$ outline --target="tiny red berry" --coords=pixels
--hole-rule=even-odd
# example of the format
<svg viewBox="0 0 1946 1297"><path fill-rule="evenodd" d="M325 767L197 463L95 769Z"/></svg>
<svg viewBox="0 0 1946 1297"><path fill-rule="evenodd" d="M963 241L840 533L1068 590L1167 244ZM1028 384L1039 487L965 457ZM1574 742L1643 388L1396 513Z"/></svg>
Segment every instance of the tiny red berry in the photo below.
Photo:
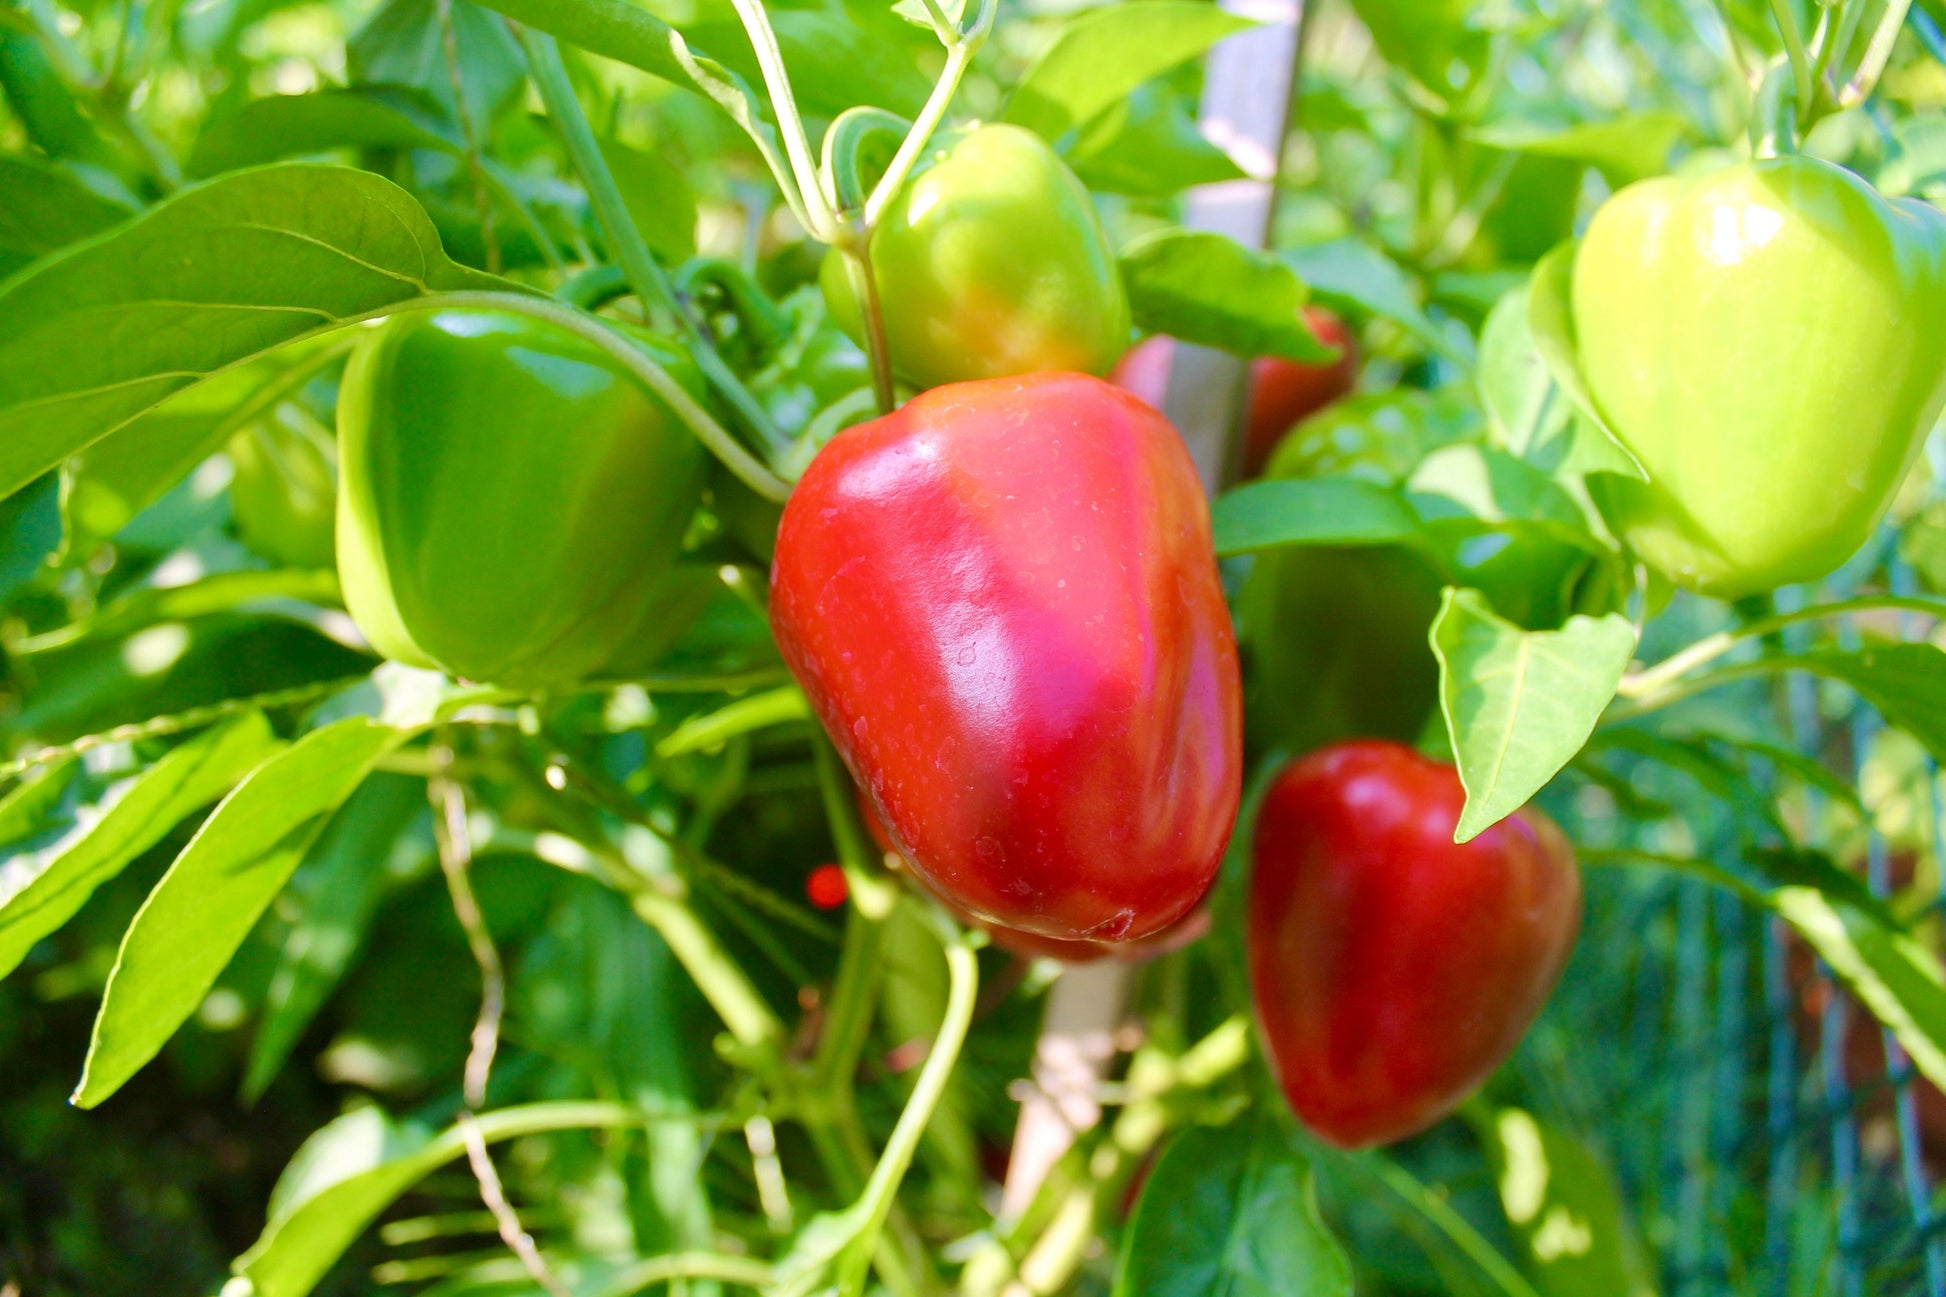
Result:
<svg viewBox="0 0 1946 1297"><path fill-rule="evenodd" d="M811 904L820 909L829 910L843 906L848 899L849 891L844 871L838 864L823 864L813 870L807 879L806 892Z"/></svg>

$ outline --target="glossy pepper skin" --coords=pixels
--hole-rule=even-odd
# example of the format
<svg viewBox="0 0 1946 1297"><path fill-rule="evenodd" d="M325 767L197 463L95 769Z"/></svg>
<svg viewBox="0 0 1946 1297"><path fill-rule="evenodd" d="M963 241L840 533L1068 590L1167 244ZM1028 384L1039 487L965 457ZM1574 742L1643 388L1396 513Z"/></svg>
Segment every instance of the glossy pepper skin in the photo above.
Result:
<svg viewBox="0 0 1946 1297"><path fill-rule="evenodd" d="M1327 346L1337 349L1337 359L1323 364L1306 364L1275 357L1257 357L1250 363L1251 393L1245 420L1243 475L1247 480L1259 476L1280 442L1298 423L1355 390L1359 363L1355 337L1342 319L1324 307L1306 306L1303 315L1312 333ZM1115 368L1110 380L1161 410L1176 340L1165 335L1152 335L1129 350Z"/></svg>
<svg viewBox="0 0 1946 1297"><path fill-rule="evenodd" d="M1509 1055L1545 1004L1571 950L1581 917L1581 887L1569 844L1550 820L1528 807L1460 846L1451 840L1465 797L1456 771L1398 744L1363 740L1322 749L1285 769L1268 789L1256 824L1248 922L1249 956L1259 1028L1272 1068L1294 1110L1319 1137L1346 1149L1391 1142L1423 1130L1454 1110Z"/></svg>
<svg viewBox="0 0 1946 1297"><path fill-rule="evenodd" d="M563 685L587 676L622 651L672 573L682 535L702 489L702 448L664 405L594 345L553 326L509 313L451 311L397 315L361 343L347 368L339 398L341 477L337 530L338 567L349 611L371 642L386 657L470 679L526 688ZM699 382L685 360L672 352L655 358L687 385Z"/></svg>
<svg viewBox="0 0 1946 1297"><path fill-rule="evenodd" d="M926 887L926 891L964 923L981 927L995 946L1023 959L1050 958L1069 963L1093 962L1109 953L1110 947L1090 941L1072 941L1021 932L1003 926L982 922ZM909 871L910 864L892 839L861 790L857 796L861 819L873 843L884 856L887 866Z"/></svg>
<svg viewBox="0 0 1946 1297"><path fill-rule="evenodd" d="M1824 576L1854 554L1875 528L1946 399L1946 214L1914 200L1887 201L1849 171L1799 155L1738 165L1700 175L1643 181L1619 192L1598 211L1575 257L1571 304L1581 370L1605 419L1648 471L1648 484L1613 476L1591 479L1609 519L1640 556L1680 586L1727 599Z"/></svg>
<svg viewBox="0 0 1946 1297"><path fill-rule="evenodd" d="M1104 382L1080 374L1045 374L935 388L891 415L842 431L814 460L787 504L773 564L771 614L780 649L865 794L916 873L941 896L980 920L1060 940L1133 941L1162 930L1194 906L1212 881L1235 817L1241 781L1241 721L1236 648L1214 561L1206 501L1178 433L1153 408Z"/></svg>
<svg viewBox="0 0 1946 1297"><path fill-rule="evenodd" d="M913 172L872 236L870 251L893 368L916 387L1058 370L1106 374L1129 344L1130 315L1115 256L1087 190L1039 136L1015 126L991 124L945 135ZM864 339L861 309L843 256L833 250L826 258L819 277L833 318L855 342Z"/></svg>

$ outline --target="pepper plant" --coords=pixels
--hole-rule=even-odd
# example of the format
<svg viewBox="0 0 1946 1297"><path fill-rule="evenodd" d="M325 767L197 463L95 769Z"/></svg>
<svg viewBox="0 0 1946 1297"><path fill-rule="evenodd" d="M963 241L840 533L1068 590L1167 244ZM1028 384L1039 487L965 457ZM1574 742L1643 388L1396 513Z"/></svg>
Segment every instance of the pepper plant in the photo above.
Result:
<svg viewBox="0 0 1946 1297"><path fill-rule="evenodd" d="M1946 975L1936 908L1946 889L1946 501L1946 45L1935 0L1326 0L1291 11L1193 0L648 0L0 0L0 1297L132 1293L944 1295L1946 1293ZM1275 88L1224 80L1295 51L1297 91L1283 125ZM1263 246L1207 226L1269 195Z"/></svg>

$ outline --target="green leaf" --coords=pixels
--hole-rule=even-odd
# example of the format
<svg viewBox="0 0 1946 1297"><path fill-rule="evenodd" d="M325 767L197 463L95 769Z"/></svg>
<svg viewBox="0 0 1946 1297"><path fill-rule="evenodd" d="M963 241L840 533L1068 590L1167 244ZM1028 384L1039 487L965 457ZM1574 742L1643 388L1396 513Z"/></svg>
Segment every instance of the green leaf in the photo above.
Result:
<svg viewBox="0 0 1946 1297"><path fill-rule="evenodd" d="M1289 1134L1267 1118L1241 1121L1227 1128L1191 1127L1172 1139L1149 1177L1124 1240L1113 1292L1115 1297L1345 1297L1353 1292L1351 1265L1319 1216L1311 1168Z"/></svg>
<svg viewBox="0 0 1946 1297"><path fill-rule="evenodd" d="M161 622L121 638L88 640L35 656L32 681L18 710L0 720L0 740L59 744L118 726L270 693L340 684L371 671L372 657L319 633L317 628L286 617L267 618L243 613L216 613L181 622Z"/></svg>
<svg viewBox="0 0 1946 1297"><path fill-rule="evenodd" d="M1250 483L1224 493L1211 508L1217 554L1226 556L1296 544L1353 545L1408 541L1419 535L1419 518L1395 490L1357 478L1339 476L1310 479L1274 479Z"/></svg>
<svg viewBox="0 0 1946 1297"><path fill-rule="evenodd" d="M218 806L147 898L124 937L95 1025L82 1079L72 1102L87 1109L107 1098L159 1051L170 1035L193 1014L239 946L288 879L329 817L364 779L378 759L410 737L411 731L350 717L309 734L257 768Z"/></svg>
<svg viewBox="0 0 1946 1297"><path fill-rule="evenodd" d="M192 384L257 355L442 290L514 288L509 283L457 266L446 258L427 215L405 191L376 175L347 168L294 163L237 173L182 192L114 232L57 255L0 288L0 496L11 492Z"/></svg>
<svg viewBox="0 0 1946 1297"><path fill-rule="evenodd" d="M1677 143L1690 134L1688 119L1672 111L1658 110L1630 114L1561 129L1525 119L1489 124L1473 132L1475 141L1501 149L1586 163L1598 168L1613 188L1667 171L1669 155Z"/></svg>
<svg viewBox="0 0 1946 1297"><path fill-rule="evenodd" d="M29 261L101 232L133 216L136 209L106 197L62 169L24 157L0 156L0 257L9 254Z"/></svg>
<svg viewBox="0 0 1946 1297"><path fill-rule="evenodd" d="M268 1224L256 1244L233 1264L234 1273L249 1282L250 1297L304 1297L380 1213L421 1178L465 1153L465 1138L457 1126L435 1135L417 1123L396 1123L381 1110L371 1106L346 1114L314 1133L293 1158L272 1194ZM640 1126L640 1114L625 1105L593 1102L556 1102L525 1105L486 1113L477 1119L480 1136L488 1143L544 1132Z"/></svg>
<svg viewBox="0 0 1946 1297"><path fill-rule="evenodd" d="M1244 178L1245 173L1226 152L1207 140L1180 96L1144 86L1108 108L1083 128L1066 160L1089 189L1139 197L1166 198L1192 186Z"/></svg>
<svg viewBox="0 0 1946 1297"><path fill-rule="evenodd" d="M1426 522L1466 521L1497 526L1533 526L1566 538L1593 541L1578 503L1550 476L1507 452L1472 444L1457 444L1436 449L1419 464L1406 484L1410 500Z"/></svg>
<svg viewBox="0 0 1946 1297"><path fill-rule="evenodd" d="M1280 252L1277 256L1296 271L1306 283L1313 298L1335 309L1391 319L1428 345L1449 354L1454 351L1453 341L1424 314L1417 291L1408 276L1390 257L1361 238L1347 237Z"/></svg>
<svg viewBox="0 0 1946 1297"><path fill-rule="evenodd" d="M366 780L331 821L297 873L291 890L300 900L267 989L242 1088L245 1099L254 1101L265 1090L339 979L363 937L388 880L387 859L402 831L426 806L423 783L410 777L380 773Z"/></svg>
<svg viewBox="0 0 1946 1297"><path fill-rule="evenodd" d="M1946 652L1926 642L1871 645L1854 651L1832 649L1815 651L1791 659L1792 664L1849 685L1891 724L1912 734L1936 760L1946 761Z"/></svg>
<svg viewBox="0 0 1946 1297"><path fill-rule="evenodd" d="M0 844L13 844L41 833L79 769L77 758L69 756L28 771L21 781L0 800ZM14 870L9 862L0 863L0 897L11 893ZM0 922L4 922L5 900L0 900Z"/></svg>
<svg viewBox="0 0 1946 1297"><path fill-rule="evenodd" d="M1305 284L1285 263L1214 232L1168 229L1140 239L1122 254L1121 268L1136 325L1144 332L1168 334L1189 343L1222 349L1245 358L1272 355L1303 362L1325 362L1336 355L1311 334L1300 313L1308 298Z"/></svg>
<svg viewBox="0 0 1946 1297"><path fill-rule="evenodd" d="M1713 732L1702 736L1700 741L1717 743L1769 763L1779 777L1794 779L1853 812L1862 820L1869 820L1871 815L1855 783L1840 778L1820 760L1796 749L1740 735Z"/></svg>
<svg viewBox="0 0 1946 1297"><path fill-rule="evenodd" d="M694 58L681 34L643 8L626 0L490 0L482 6L597 55L619 61L683 87L692 84L686 64Z"/></svg>
<svg viewBox="0 0 1946 1297"><path fill-rule="evenodd" d="M683 262L696 254L697 203L681 170L661 157L611 141L602 141L600 147L634 224L655 253L671 262Z"/></svg>
<svg viewBox="0 0 1946 1297"><path fill-rule="evenodd" d="M1579 416L1571 425L1575 439L1572 452L1564 457L1579 472L1609 472L1646 481L1647 474L1633 454L1628 451L1602 416L1580 371L1571 305L1572 273L1577 244L1570 241L1544 256L1535 266L1529 288L1529 323L1532 339L1550 373Z"/></svg>
<svg viewBox="0 0 1946 1297"><path fill-rule="evenodd" d="M431 96L458 122L454 77L446 43L448 29L441 12L441 0L386 0L345 44L346 73L354 84L402 86ZM482 133L510 106L525 86L526 64L522 51L502 20L467 0L450 0L446 12L467 115Z"/></svg>
<svg viewBox="0 0 1946 1297"><path fill-rule="evenodd" d="M1073 21L1027 72L1016 87L1003 112L1002 119L1035 132L1052 142L1105 110L1154 77L1200 55L1219 40L1255 24L1196 0L1126 0L1119 4L1089 10Z"/></svg>
<svg viewBox="0 0 1946 1297"><path fill-rule="evenodd" d="M1496 1175L1503 1210L1524 1254L1525 1268L1541 1297L1653 1297L1655 1289L1646 1270L1620 1194L1609 1171L1586 1146L1565 1131L1543 1123L1524 1110L1509 1107L1495 1112L1481 1134Z"/></svg>
<svg viewBox="0 0 1946 1297"><path fill-rule="evenodd" d="M796 685L787 685L780 688L743 697L720 708L685 720L655 745L656 756L666 759L689 753L717 748L731 739L758 729L811 717L809 703Z"/></svg>
<svg viewBox="0 0 1946 1297"><path fill-rule="evenodd" d="M1946 185L1946 119L1935 114L1896 122L1892 127L1889 156L1874 178L1874 186L1887 197L1916 196Z"/></svg>
<svg viewBox="0 0 1946 1297"><path fill-rule="evenodd" d="M38 941L64 924L95 891L191 813L217 799L281 747L261 713L252 710L183 743L140 774L114 784L95 804L78 814L74 828L50 845L0 863L0 977L14 970Z"/></svg>
<svg viewBox="0 0 1946 1297"><path fill-rule="evenodd" d="M192 470L222 448L231 435L289 391L289 376L307 377L322 358L348 349L349 338L326 336L295 343L249 361L185 389L62 464L63 559L84 560L100 542L111 538Z"/></svg>
<svg viewBox="0 0 1946 1297"><path fill-rule="evenodd" d="M0 500L0 604L10 603L21 590L53 575L52 558L60 549L62 534L58 473L44 475L13 495Z"/></svg>
<svg viewBox="0 0 1946 1297"><path fill-rule="evenodd" d="M94 614L43 635L29 638L15 647L17 652L28 656L85 641L124 636L160 622L179 621L228 611L267 611L278 604L298 601L308 605L338 606L340 598L336 572L326 570L286 569L250 569L216 574L176 586L136 586L101 607Z"/></svg>
<svg viewBox="0 0 1946 1297"><path fill-rule="evenodd" d="M1529 459L1531 450L1564 434L1573 407L1559 395L1548 366L1536 346L1529 321L1531 288L1524 282L1504 295L1490 313L1481 331L1475 382L1495 438L1513 453Z"/></svg>
<svg viewBox="0 0 1946 1297"><path fill-rule="evenodd" d="M275 95L249 102L210 123L199 134L184 171L192 177L201 178L288 158L342 149L383 148L457 150L463 147L440 117L441 105L430 97L402 85L327 89L304 95Z"/></svg>
<svg viewBox="0 0 1946 1297"><path fill-rule="evenodd" d="M78 105L74 93L66 86L37 39L23 32L0 31L0 96L20 121L32 143L53 158L79 160L108 167L115 161L113 152ZM0 8L3 17L8 8Z"/></svg>
<svg viewBox="0 0 1946 1297"><path fill-rule="evenodd" d="M1637 644L1634 626L1619 613L1601 617L1573 616L1559 631L1527 632L1495 615L1479 592L1448 588L1430 638L1440 664L1442 705L1467 800L1453 839L1464 843L1525 804L1580 750L1615 692Z"/></svg>
<svg viewBox="0 0 1946 1297"><path fill-rule="evenodd" d="M1771 892L1771 904L1882 1023L1894 1033L1920 1073L1936 1085L1946 1086L1946 978L1937 959L1918 939L1883 924L1861 909L1812 887L1792 886Z"/></svg>
<svg viewBox="0 0 1946 1297"><path fill-rule="evenodd" d="M890 39L889 24L873 26L859 20L888 11L875 5L851 7L830 3L819 6L769 6L767 12L791 77L800 111L830 119L857 105L883 107L907 119L916 116L930 91L931 78L920 74L915 56L916 50L938 51L932 39L897 22L897 39ZM697 47L708 50L752 84L761 80L761 71L741 22L721 4L724 21L684 25Z"/></svg>

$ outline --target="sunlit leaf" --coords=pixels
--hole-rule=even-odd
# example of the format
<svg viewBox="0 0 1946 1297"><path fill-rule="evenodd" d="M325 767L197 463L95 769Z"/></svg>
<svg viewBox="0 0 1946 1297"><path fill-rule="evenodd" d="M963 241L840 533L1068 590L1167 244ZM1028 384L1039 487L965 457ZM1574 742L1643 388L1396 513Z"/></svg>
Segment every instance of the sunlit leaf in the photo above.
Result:
<svg viewBox="0 0 1946 1297"><path fill-rule="evenodd" d="M1478 591L1448 589L1430 637L1441 668L1440 697L1467 800L1454 839L1463 843L1521 807L1576 755L1612 698L1636 647L1635 627L1622 615L1571 617L1559 631L1526 632L1494 614Z"/></svg>

